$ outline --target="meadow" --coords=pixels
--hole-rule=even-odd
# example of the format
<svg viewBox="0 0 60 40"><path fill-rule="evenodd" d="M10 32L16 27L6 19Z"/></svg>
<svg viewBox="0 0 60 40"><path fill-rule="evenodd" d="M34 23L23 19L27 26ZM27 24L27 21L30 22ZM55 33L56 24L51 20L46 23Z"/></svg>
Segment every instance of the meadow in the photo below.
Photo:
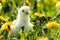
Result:
<svg viewBox="0 0 60 40"><path fill-rule="evenodd" d="M60 40L60 0L0 0L0 40ZM9 37L8 38L8 33L13 31L10 27L11 24L12 26L12 21L16 19L18 13L18 9L22 6L24 6L25 5L30 7L30 21L34 26L29 32L25 32L23 27L22 29L23 30L18 32L19 36L19 38Z"/></svg>

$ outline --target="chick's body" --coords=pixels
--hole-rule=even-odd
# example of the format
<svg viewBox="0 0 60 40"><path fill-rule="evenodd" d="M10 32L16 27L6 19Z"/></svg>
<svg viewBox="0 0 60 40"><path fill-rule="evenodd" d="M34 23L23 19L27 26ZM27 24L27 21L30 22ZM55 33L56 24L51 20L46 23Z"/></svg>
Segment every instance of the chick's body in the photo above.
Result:
<svg viewBox="0 0 60 40"><path fill-rule="evenodd" d="M24 30L27 31L29 31L32 27L33 25L30 23L29 18L28 16L28 18L26 17L27 18L23 17L20 19L18 19L12 22L15 24L13 28L11 28L15 31L17 30L21 30L21 29L24 25Z"/></svg>
<svg viewBox="0 0 60 40"><path fill-rule="evenodd" d="M27 31L28 31L33 27L33 23L32 25L30 21L29 14L30 14L29 11L30 10L28 6L22 6L18 11L17 19L13 21L13 24L16 24L13 26L12 24L13 28L12 26L13 32L16 36L17 32L19 32L20 31L23 26L24 26L24 30Z"/></svg>

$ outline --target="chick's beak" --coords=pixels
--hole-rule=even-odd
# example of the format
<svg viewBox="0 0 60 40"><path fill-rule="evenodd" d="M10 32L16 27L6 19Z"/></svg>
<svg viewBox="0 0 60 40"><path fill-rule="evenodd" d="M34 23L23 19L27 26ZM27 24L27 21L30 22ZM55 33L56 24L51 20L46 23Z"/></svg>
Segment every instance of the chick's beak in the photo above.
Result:
<svg viewBox="0 0 60 40"><path fill-rule="evenodd" d="M29 14L27 11L25 14Z"/></svg>

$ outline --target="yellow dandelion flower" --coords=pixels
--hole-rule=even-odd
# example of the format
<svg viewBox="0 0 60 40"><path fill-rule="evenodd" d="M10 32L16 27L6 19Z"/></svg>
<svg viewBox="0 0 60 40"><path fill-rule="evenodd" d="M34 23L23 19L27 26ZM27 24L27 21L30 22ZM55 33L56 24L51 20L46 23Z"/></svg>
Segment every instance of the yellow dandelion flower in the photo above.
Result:
<svg viewBox="0 0 60 40"><path fill-rule="evenodd" d="M50 0L54 3L58 2L58 0Z"/></svg>
<svg viewBox="0 0 60 40"><path fill-rule="evenodd" d="M54 28L60 26L60 24L55 21L50 21L45 25L49 28Z"/></svg>
<svg viewBox="0 0 60 40"><path fill-rule="evenodd" d="M5 17L0 16L0 20L2 20L2 21L7 19L3 18Z"/></svg>
<svg viewBox="0 0 60 40"><path fill-rule="evenodd" d="M48 38L46 37L38 37L37 40L48 40Z"/></svg>
<svg viewBox="0 0 60 40"><path fill-rule="evenodd" d="M56 4L56 8L60 9L60 2L59 0Z"/></svg>
<svg viewBox="0 0 60 40"><path fill-rule="evenodd" d="M5 31L9 31L8 30L11 31L12 31L11 27L9 26L13 24L12 22L7 22L3 24L1 28L1 30ZM9 30L9 29L10 29L11 30Z"/></svg>
<svg viewBox="0 0 60 40"><path fill-rule="evenodd" d="M44 0L45 3L48 3L50 1L48 0Z"/></svg>
<svg viewBox="0 0 60 40"><path fill-rule="evenodd" d="M45 15L43 13L39 13L37 12L33 14L38 17L43 17Z"/></svg>
<svg viewBox="0 0 60 40"><path fill-rule="evenodd" d="M6 2L6 0L0 0L2 3Z"/></svg>
<svg viewBox="0 0 60 40"><path fill-rule="evenodd" d="M26 4L26 5L31 7L31 2L28 1L30 0L25 0L27 1L23 3Z"/></svg>

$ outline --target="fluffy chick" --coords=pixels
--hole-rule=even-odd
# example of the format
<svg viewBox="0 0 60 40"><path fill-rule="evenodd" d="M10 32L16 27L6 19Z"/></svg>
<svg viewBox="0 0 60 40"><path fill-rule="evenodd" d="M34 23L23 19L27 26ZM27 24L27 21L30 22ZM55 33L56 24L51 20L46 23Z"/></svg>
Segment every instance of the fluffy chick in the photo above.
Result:
<svg viewBox="0 0 60 40"><path fill-rule="evenodd" d="M14 33L12 34L17 35L17 31L18 33L24 25L24 30L28 32L28 31L35 25L31 24L29 14L30 16L30 11L29 13L30 9L28 6L23 6L19 9L18 10L18 14L16 20L13 21L13 24L16 24L13 26L12 24L13 28L12 26L13 32Z"/></svg>

